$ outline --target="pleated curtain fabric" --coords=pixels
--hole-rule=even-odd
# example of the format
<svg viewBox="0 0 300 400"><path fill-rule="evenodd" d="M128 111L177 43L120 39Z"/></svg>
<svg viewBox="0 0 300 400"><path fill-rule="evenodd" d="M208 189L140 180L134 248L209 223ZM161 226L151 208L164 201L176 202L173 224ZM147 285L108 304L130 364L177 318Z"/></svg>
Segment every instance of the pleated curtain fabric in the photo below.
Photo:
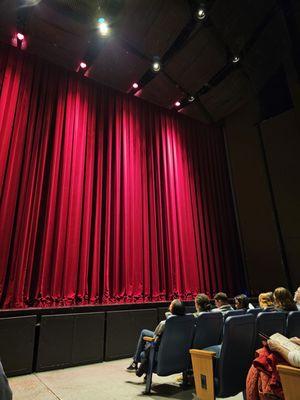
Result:
<svg viewBox="0 0 300 400"><path fill-rule="evenodd" d="M200 291L210 294L222 289L233 295L245 286L222 134L218 127L207 126L173 112L161 109L137 98L117 92L16 49L1 44L0 49L0 304L2 308L37 306L43 307L65 305L145 302L166 300L175 297L190 300Z"/></svg>

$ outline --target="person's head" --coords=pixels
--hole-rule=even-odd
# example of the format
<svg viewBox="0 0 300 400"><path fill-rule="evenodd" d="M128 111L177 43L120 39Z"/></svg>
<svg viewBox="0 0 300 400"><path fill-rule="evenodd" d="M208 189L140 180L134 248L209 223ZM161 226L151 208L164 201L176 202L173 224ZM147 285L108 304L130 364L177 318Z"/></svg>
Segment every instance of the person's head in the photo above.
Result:
<svg viewBox="0 0 300 400"><path fill-rule="evenodd" d="M227 293L219 292L214 297L216 307L221 307L221 306L229 304L227 295L225 294Z"/></svg>
<svg viewBox="0 0 300 400"><path fill-rule="evenodd" d="M198 312L201 312L210 311L211 307L210 301L208 296L206 294L200 293L195 297L195 307Z"/></svg>
<svg viewBox="0 0 300 400"><path fill-rule="evenodd" d="M261 293L258 298L259 303L259 307L263 309L274 306L274 302L273 293L271 292L267 292L265 293Z"/></svg>
<svg viewBox="0 0 300 400"><path fill-rule="evenodd" d="M169 311L174 315L179 315L181 316L185 314L185 307L183 303L180 300L176 299L172 301L169 307Z"/></svg>
<svg viewBox="0 0 300 400"><path fill-rule="evenodd" d="M235 308L238 309L248 309L249 304L249 300L247 296L243 294L240 294L234 298L235 304Z"/></svg>
<svg viewBox="0 0 300 400"><path fill-rule="evenodd" d="M298 287L298 288L295 292L294 296L294 300L299 306L300 304L300 287Z"/></svg>
<svg viewBox="0 0 300 400"><path fill-rule="evenodd" d="M294 303L292 295L289 290L283 287L279 287L275 289L273 294L275 307L279 308L283 310L289 311L295 308L295 303Z"/></svg>

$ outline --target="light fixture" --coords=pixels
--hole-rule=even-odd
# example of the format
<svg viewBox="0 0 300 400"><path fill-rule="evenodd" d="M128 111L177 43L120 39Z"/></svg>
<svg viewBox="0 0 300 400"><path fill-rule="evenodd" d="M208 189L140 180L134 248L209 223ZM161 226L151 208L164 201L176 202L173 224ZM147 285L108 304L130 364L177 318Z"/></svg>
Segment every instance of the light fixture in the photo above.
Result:
<svg viewBox="0 0 300 400"><path fill-rule="evenodd" d="M188 97L188 100L189 102L193 102L195 99L195 97L191 95Z"/></svg>
<svg viewBox="0 0 300 400"><path fill-rule="evenodd" d="M133 88L136 89L139 87L138 83L136 82L135 81L132 85Z"/></svg>
<svg viewBox="0 0 300 400"><path fill-rule="evenodd" d="M153 62L151 67L153 72L159 72L161 70L161 66L160 59L159 57L153 57Z"/></svg>
<svg viewBox="0 0 300 400"><path fill-rule="evenodd" d="M17 35L17 39L21 41L25 40L24 39L24 34L23 34L20 32L18 32Z"/></svg>
<svg viewBox="0 0 300 400"><path fill-rule="evenodd" d="M235 55L234 57L233 55L232 62L232 63L236 63L239 62L240 59L239 56Z"/></svg>
<svg viewBox="0 0 300 400"><path fill-rule="evenodd" d="M80 61L80 68L82 69L86 69L87 65L86 63L82 61L81 63Z"/></svg>
<svg viewBox="0 0 300 400"><path fill-rule="evenodd" d="M101 36L107 36L109 32L109 27L106 21L103 17L102 17L98 19L98 26Z"/></svg>
<svg viewBox="0 0 300 400"><path fill-rule="evenodd" d="M177 107L179 107L181 105L180 101L177 101L173 104Z"/></svg>
<svg viewBox="0 0 300 400"><path fill-rule="evenodd" d="M196 15L197 19L201 20L205 19L206 16L204 8L199 8L197 11Z"/></svg>

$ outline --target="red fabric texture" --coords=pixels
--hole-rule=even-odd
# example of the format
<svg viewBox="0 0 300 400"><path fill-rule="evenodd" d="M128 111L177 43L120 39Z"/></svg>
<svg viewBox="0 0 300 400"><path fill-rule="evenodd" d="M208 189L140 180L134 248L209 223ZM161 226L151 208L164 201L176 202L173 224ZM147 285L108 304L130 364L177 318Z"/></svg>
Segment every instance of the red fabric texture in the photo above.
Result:
<svg viewBox="0 0 300 400"><path fill-rule="evenodd" d="M246 384L246 400L261 400L280 399L284 400L284 396L279 374L276 366L279 364L287 365L287 362L277 353L271 352L267 346L257 350L255 359L252 366L249 371Z"/></svg>
<svg viewBox="0 0 300 400"><path fill-rule="evenodd" d="M232 295L241 290L243 279L222 134L218 128L206 126L174 113L104 87L12 48L1 46L0 51L0 135L0 303L2 307L50 306L105 303L163 301L177 296L183 299L191 299L200 291L211 294L221 289Z"/></svg>

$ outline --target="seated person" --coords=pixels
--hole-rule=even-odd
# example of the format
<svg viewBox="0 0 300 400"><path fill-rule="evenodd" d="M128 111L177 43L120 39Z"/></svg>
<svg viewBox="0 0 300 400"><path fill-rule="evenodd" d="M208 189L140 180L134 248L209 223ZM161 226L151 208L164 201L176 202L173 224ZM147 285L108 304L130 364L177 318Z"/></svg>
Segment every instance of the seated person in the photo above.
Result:
<svg viewBox="0 0 300 400"><path fill-rule="evenodd" d="M295 292L294 296L294 300L296 304L296 306L298 309L299 312L300 310L300 287L298 287L298 288Z"/></svg>
<svg viewBox="0 0 300 400"><path fill-rule="evenodd" d="M275 289L273 294L274 298L274 303L276 312L277 311L286 311L284 312L296 311L298 310L291 294L289 290L283 287L280 287Z"/></svg>
<svg viewBox="0 0 300 400"><path fill-rule="evenodd" d="M293 349L289 349L286 347L281 343L275 339L270 338L267 343L271 351L279 353L291 366L298 368L300 368L300 338L294 337L295 338L290 338L289 341L297 345L298 346Z"/></svg>
<svg viewBox="0 0 300 400"><path fill-rule="evenodd" d="M246 383L246 396L247 400L278 399L284 400L284 396L277 367L278 364L284 364L288 363L295 367L300 367L300 339L298 338L287 339L282 335L277 333L271 336L271 338L266 342L264 342L264 347L256 351L256 356L248 373Z"/></svg>
<svg viewBox="0 0 300 400"><path fill-rule="evenodd" d="M194 317L198 317L199 316L201 312L207 312L211 311L211 306L209 298L206 294L200 293L196 296L195 301L195 305L196 311L197 312L193 313Z"/></svg>
<svg viewBox="0 0 300 400"><path fill-rule="evenodd" d="M0 399L3 400L11 400L12 398L12 394L7 378L3 369L2 363L0 361Z"/></svg>
<svg viewBox="0 0 300 400"><path fill-rule="evenodd" d="M156 326L155 331L152 331L145 329L142 330L138 341L135 354L134 354L132 363L126 368L127 372L136 372L138 369L138 363L141 362L141 353L144 351L146 343L143 337L152 337L157 339L163 334L165 326L165 319ZM166 318L170 318L175 315L185 315L185 307L180 300L177 299L172 301L169 307L170 314Z"/></svg>
<svg viewBox="0 0 300 400"><path fill-rule="evenodd" d="M258 299L260 308L265 311L273 311L275 310L273 294L272 292L267 292L265 293L260 293Z"/></svg>
<svg viewBox="0 0 300 400"><path fill-rule="evenodd" d="M249 308L249 299L246 295L242 294L241 294L237 296L236 295L234 299L235 303L235 309L240 310L245 310Z"/></svg>
<svg viewBox="0 0 300 400"><path fill-rule="evenodd" d="M222 292L219 292L214 296L215 304L217 308L213 309L212 308L212 312L221 312L224 314L228 311L233 310L233 309L229 303L228 298L226 294Z"/></svg>

